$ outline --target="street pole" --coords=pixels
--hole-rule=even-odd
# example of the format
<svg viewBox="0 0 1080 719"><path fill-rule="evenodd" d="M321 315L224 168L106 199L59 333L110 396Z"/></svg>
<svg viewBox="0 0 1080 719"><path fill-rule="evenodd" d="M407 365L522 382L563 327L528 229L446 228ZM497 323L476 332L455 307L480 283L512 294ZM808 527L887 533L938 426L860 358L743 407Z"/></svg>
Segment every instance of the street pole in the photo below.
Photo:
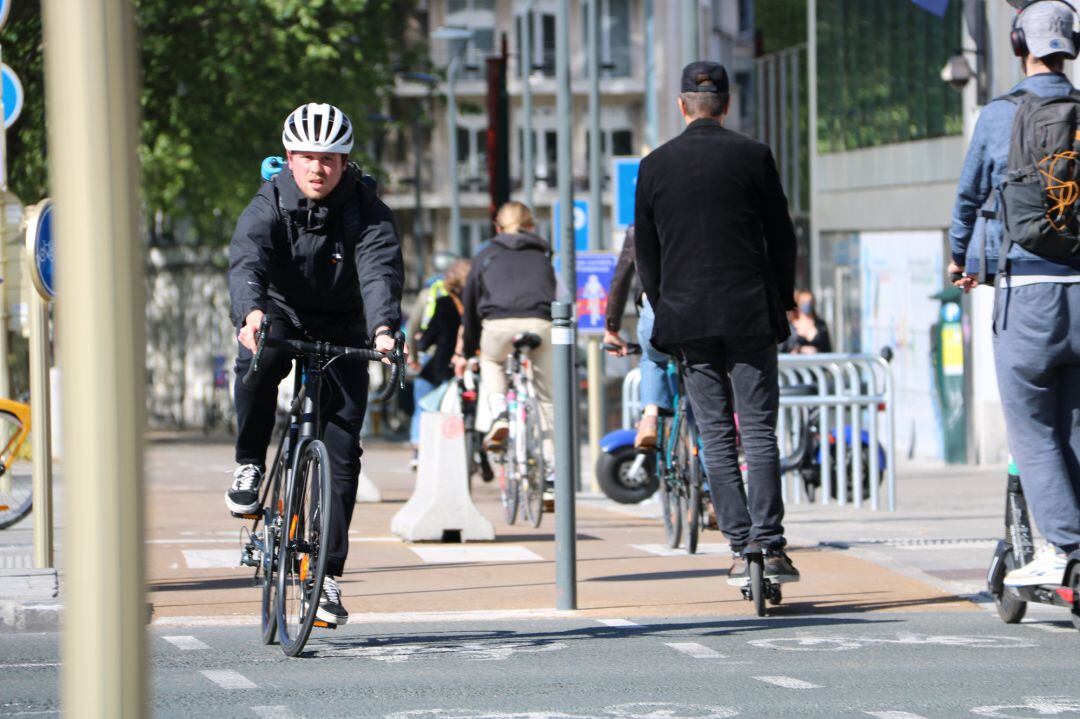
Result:
<svg viewBox="0 0 1080 719"><path fill-rule="evenodd" d="M600 117L600 83L599 0L588 0L588 33L587 46L588 52L590 141L589 176L591 214L590 220L589 245L591 250L601 250L604 244L604 222L602 156ZM598 456L603 424L603 356L600 350L600 338L592 334L587 341L587 384L588 424L590 456L594 465ZM593 472L592 490L597 491L597 481Z"/></svg>
<svg viewBox="0 0 1080 719"><path fill-rule="evenodd" d="M522 18L521 41L520 53L522 76L523 149L523 203L533 211L535 176L535 155L532 116L532 90L531 86L532 64L532 33L534 0L527 0Z"/></svg>
<svg viewBox="0 0 1080 719"><path fill-rule="evenodd" d="M457 116L457 106L455 85L457 74L463 61L463 52L454 52L449 63L447 77L447 107L449 151L449 176L451 197L450 216L450 237L452 250L458 257L465 256L461 233L460 191L458 173Z"/></svg>
<svg viewBox="0 0 1080 719"><path fill-rule="evenodd" d="M646 130L645 143L647 148L650 152L658 146L658 105L656 81L655 38L654 0L645 0L645 108Z"/></svg>
<svg viewBox="0 0 1080 719"><path fill-rule="evenodd" d="M54 545L52 493L53 478L52 467L50 394L49 387L49 312L48 301L32 288L29 299L30 336L29 340L30 390L32 427L31 431L34 564L35 568L51 568L54 564ZM26 285L33 287L29 275L35 258L28 250L25 254Z"/></svg>
<svg viewBox="0 0 1080 719"><path fill-rule="evenodd" d="M133 4L130 0L45 0L43 18L51 179L55 204L58 284L58 347L71 362L64 366L63 401L65 479L65 609L61 673L63 714L79 719L134 719L148 715L145 574L142 465L145 379L145 321L144 268L139 231L140 206L137 195L138 102Z"/></svg>
<svg viewBox="0 0 1080 719"><path fill-rule="evenodd" d="M413 233L416 258L416 285L418 293L423 290L425 275L425 268L422 214L422 162L421 151L422 143L420 118L421 114L418 110L413 118L414 166L414 200Z"/></svg>
<svg viewBox="0 0 1080 719"><path fill-rule="evenodd" d="M6 128L3 119L6 115L1 93L0 96L0 192L4 197L4 202L0 210L6 214L0 219L0 280L9 281L7 274L7 242L6 229L8 224L6 215L7 211L6 205L8 188L7 173ZM8 357L9 353L8 333L7 288L0 286L0 397L10 398L10 377ZM0 47L0 62L2 62L2 47Z"/></svg>
<svg viewBox="0 0 1080 719"><path fill-rule="evenodd" d="M699 23L700 9L699 0L683 0L682 7L682 34L684 66L701 59L699 51Z"/></svg>
<svg viewBox="0 0 1080 719"><path fill-rule="evenodd" d="M571 153L572 103L569 64L569 0L559 0L556 14L557 158L557 178L561 210L558 231L562 280L559 296L552 307L553 326L552 343L554 350L554 380L556 476L555 483L557 610L577 609L576 582L576 529L575 504L577 444L574 422L574 384L576 380L575 358L574 295L576 287Z"/></svg>

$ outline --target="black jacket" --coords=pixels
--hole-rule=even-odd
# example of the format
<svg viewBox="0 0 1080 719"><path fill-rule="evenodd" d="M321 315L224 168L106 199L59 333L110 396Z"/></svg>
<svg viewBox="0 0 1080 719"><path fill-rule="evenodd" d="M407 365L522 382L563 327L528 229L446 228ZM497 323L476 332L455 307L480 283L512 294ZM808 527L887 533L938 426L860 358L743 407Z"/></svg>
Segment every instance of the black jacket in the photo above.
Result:
<svg viewBox="0 0 1080 719"><path fill-rule="evenodd" d="M472 356L478 350L482 319L514 318L534 318L551 319L551 304L555 298L556 283L547 241L527 231L515 234L499 234L474 257L462 297L463 305L464 344L463 349L466 356Z"/></svg>
<svg viewBox="0 0 1080 719"><path fill-rule="evenodd" d="M383 325L396 329L400 324L400 303L403 281L403 261L391 210L349 170L329 196L318 202L304 197L287 168L270 182L265 182L239 219L230 246L229 286L233 321L239 327L252 309L266 310L269 302L279 305L298 328L317 333L320 326L361 324L370 332ZM353 211L355 236L348 238L346 213ZM275 189L287 216L282 215L275 196Z"/></svg>
<svg viewBox="0 0 1080 719"><path fill-rule="evenodd" d="M436 301L433 314L427 326L416 343L418 350L425 353L434 345L435 351L419 373L421 377L435 385L439 385L455 375L451 363L457 341L458 331L461 324L461 315L452 296L443 296Z"/></svg>
<svg viewBox="0 0 1080 719"><path fill-rule="evenodd" d="M787 203L769 147L723 127L713 120L701 119L691 123L683 133L642 159L639 171L635 209L637 271L656 314L652 340L656 346L669 348L690 340L712 337L747 335L774 335L779 342L790 334L784 311L794 307L796 242Z"/></svg>
<svg viewBox="0 0 1080 719"><path fill-rule="evenodd" d="M636 235L632 224L626 231L622 247L613 274L611 285L609 290L605 316L605 329L616 334L621 330L623 317L627 300L636 277L636 255L634 245ZM639 298L635 297L635 305Z"/></svg>

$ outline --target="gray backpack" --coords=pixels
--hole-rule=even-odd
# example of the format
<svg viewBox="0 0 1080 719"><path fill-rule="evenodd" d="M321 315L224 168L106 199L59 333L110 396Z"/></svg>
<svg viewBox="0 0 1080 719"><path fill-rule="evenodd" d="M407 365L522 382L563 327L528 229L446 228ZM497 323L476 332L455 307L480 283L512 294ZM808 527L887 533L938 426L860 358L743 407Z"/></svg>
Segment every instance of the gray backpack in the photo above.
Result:
<svg viewBox="0 0 1080 719"><path fill-rule="evenodd" d="M1012 131L1005 181L997 189L999 210L996 214L1002 225L1003 237L999 260L998 273L1007 273L1007 255L1013 243L1036 255L1054 261L1062 261L1080 257L1080 126L1080 91L1063 96L1041 97L1022 89L999 98L1017 105Z"/></svg>

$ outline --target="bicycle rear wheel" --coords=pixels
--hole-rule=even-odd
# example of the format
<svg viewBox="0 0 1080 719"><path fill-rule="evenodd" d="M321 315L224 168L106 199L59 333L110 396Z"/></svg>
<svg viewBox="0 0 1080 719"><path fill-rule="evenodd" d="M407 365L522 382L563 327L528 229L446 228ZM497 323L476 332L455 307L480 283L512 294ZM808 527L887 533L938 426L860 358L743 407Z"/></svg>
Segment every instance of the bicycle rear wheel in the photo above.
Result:
<svg viewBox="0 0 1080 719"><path fill-rule="evenodd" d="M526 442L526 470L523 488L525 493L524 514L534 528L540 526L543 514L543 493L546 470L543 454L543 436L540 420L539 405L535 400L526 404L524 441Z"/></svg>
<svg viewBox="0 0 1080 719"><path fill-rule="evenodd" d="M286 494L278 569L277 594L277 618L280 642L285 655L295 657L302 651L312 628L319 602L326 566L326 552L331 519L330 510L331 489L329 457L324 444L317 439L302 445Z"/></svg>
<svg viewBox="0 0 1080 719"><path fill-rule="evenodd" d="M4 469L4 465L0 465L0 529L4 529L18 522L30 513L32 506L32 476L29 472L16 474L15 472ZM9 460L8 453L16 451L20 443L18 435L23 429L22 422L12 413L0 411L0 447L4 448L3 460Z"/></svg>
<svg viewBox="0 0 1080 719"><path fill-rule="evenodd" d="M513 465L513 459L509 458L504 451L499 457L497 470L500 489L500 498L503 509L505 521L510 525L514 525L516 521L519 502L520 488L520 479Z"/></svg>
<svg viewBox="0 0 1080 719"><path fill-rule="evenodd" d="M694 555L698 549L699 536L702 525L702 474L700 462L697 456L691 456L689 466L689 488L687 530L687 552Z"/></svg>
<svg viewBox="0 0 1080 719"><path fill-rule="evenodd" d="M684 503L681 494L672 479L669 468L667 475L663 477L660 484L661 496L661 506L665 531L668 547L673 549L678 547L681 541L682 534L683 514Z"/></svg>

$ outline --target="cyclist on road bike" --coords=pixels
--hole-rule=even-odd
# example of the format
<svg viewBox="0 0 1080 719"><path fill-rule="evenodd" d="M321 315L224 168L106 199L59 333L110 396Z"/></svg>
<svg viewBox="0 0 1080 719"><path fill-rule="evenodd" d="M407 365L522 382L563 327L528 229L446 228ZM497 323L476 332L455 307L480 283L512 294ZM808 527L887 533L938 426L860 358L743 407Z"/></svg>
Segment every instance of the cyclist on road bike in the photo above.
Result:
<svg viewBox="0 0 1080 719"><path fill-rule="evenodd" d="M505 445L509 430L505 397L508 385L503 366L507 356L513 350L513 337L528 331L539 336L543 342L531 352L535 385L544 419L544 436L549 438L554 413L551 398L551 304L554 300L556 284L547 241L534 233L534 223L529 207L514 201L503 204L497 213L495 223L498 233L485 248L474 257L463 295L462 342L453 362L458 375L463 374L467 358L480 354L481 379L477 409L476 430L486 432L484 449L499 450Z"/></svg>
<svg viewBox="0 0 1080 719"><path fill-rule="evenodd" d="M239 219L230 246L229 284L233 321L239 329L235 391L238 430L234 454L238 465L225 502L232 513L242 515L257 511L268 446L276 419L277 386L291 369L291 356L283 350L264 349L256 382L251 388L240 381L250 366L262 318L271 318L270 336L357 346L370 345L387 353L394 348L393 332L399 327L403 272L402 256L391 210L360 180L359 170L347 160L354 141L351 121L340 109L328 104L308 103L297 108L285 120L282 139L287 155L287 168L263 185ZM323 594L317 616L328 623L343 624L348 619L335 578L342 575L348 551L348 534L360 470L360 433L367 402L368 374L366 362L344 357L327 370L333 391L323 392L324 440L331 459L333 531L330 540Z"/></svg>

